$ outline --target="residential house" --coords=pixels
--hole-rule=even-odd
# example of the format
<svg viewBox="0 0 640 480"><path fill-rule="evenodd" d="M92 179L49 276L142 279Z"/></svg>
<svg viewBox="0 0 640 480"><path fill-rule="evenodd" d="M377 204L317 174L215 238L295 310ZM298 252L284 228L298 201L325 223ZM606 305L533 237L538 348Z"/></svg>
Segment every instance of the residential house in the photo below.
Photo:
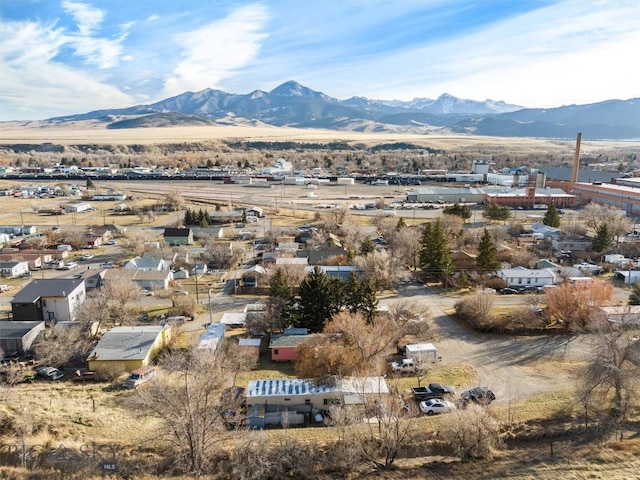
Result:
<svg viewBox="0 0 640 480"><path fill-rule="evenodd" d="M476 265L476 261L477 255L469 253L463 250L455 250L451 252L451 258L453 262L456 271L470 271L475 270Z"/></svg>
<svg viewBox="0 0 640 480"><path fill-rule="evenodd" d="M348 253L346 249L342 247L328 247L324 248L304 250L298 253L299 256L308 257L308 265L318 265L330 263L338 257L342 257L346 259Z"/></svg>
<svg viewBox="0 0 640 480"><path fill-rule="evenodd" d="M123 266L124 269L134 269L146 271L166 271L170 269L173 262L170 260L166 260L148 252L145 252L142 257L138 256L127 261Z"/></svg>
<svg viewBox="0 0 640 480"><path fill-rule="evenodd" d="M194 242L192 229L187 227L167 227L164 231L163 237L165 242L170 245L192 245Z"/></svg>
<svg viewBox="0 0 640 480"><path fill-rule="evenodd" d="M543 269L547 268L552 270L557 276L557 281L558 283L562 277L566 279L571 278L584 277L584 272L578 268L571 266L565 266L555 263L548 259L541 259L537 265L538 269Z"/></svg>
<svg viewBox="0 0 640 480"><path fill-rule="evenodd" d="M276 379L254 380L249 381L245 393L249 428L263 428L267 425L277 425L283 423L283 416L287 416L287 424L303 424L308 421L310 423L323 420L322 416L312 415L314 411L325 411L334 405L362 405L368 397L373 401L379 401L381 396L386 396L389 392L385 379L380 377L352 378L348 377L334 382L319 382L307 379Z"/></svg>
<svg viewBox="0 0 640 480"><path fill-rule="evenodd" d="M85 281L81 278L68 279L57 278L53 279L34 279L17 293L11 302L13 320L22 321L70 321L75 320L77 310L84 302L86 298Z"/></svg>
<svg viewBox="0 0 640 480"><path fill-rule="evenodd" d="M589 250L592 245L592 240L582 236L575 236L565 235L558 238L552 239L552 248L556 251L582 251Z"/></svg>
<svg viewBox="0 0 640 480"><path fill-rule="evenodd" d="M535 234L540 234L544 238L559 239L563 234L561 230L557 228L553 227L540 223L533 223L531 226L531 231Z"/></svg>
<svg viewBox="0 0 640 480"><path fill-rule="evenodd" d="M29 251L12 249L2 249L2 253L0 255L0 262L23 261L27 261L29 270L34 270L41 269L45 262L51 261L53 257L50 255L42 255L38 253L27 253Z"/></svg>
<svg viewBox="0 0 640 480"><path fill-rule="evenodd" d="M16 352L20 354L23 354L30 350L35 340L41 332L44 332L45 324L43 321L0 321L0 348L6 353Z"/></svg>
<svg viewBox="0 0 640 480"><path fill-rule="evenodd" d="M132 282L142 289L165 289L169 287L170 283L174 278L174 273L169 271L141 270L137 269L106 269L103 278L104 283L111 281L125 280Z"/></svg>
<svg viewBox="0 0 640 480"><path fill-rule="evenodd" d="M536 287L555 284L558 276L550 269L530 269L520 266L513 268L498 270L497 276L505 281L509 287L514 288Z"/></svg>
<svg viewBox="0 0 640 480"><path fill-rule="evenodd" d="M314 271L314 268L319 268L327 274L331 278L339 278L343 280L347 280L350 277L351 273L355 273L361 277L365 274L362 270L355 266L346 265L344 266L330 266L320 265L318 266L307 266L305 269L308 274Z"/></svg>
<svg viewBox="0 0 640 480"><path fill-rule="evenodd" d="M264 215L264 211L262 208L254 206L246 210L246 215L249 216L254 216L258 218L262 218L266 215Z"/></svg>
<svg viewBox="0 0 640 480"><path fill-rule="evenodd" d="M299 352L299 346L306 341L311 339L316 334L309 334L307 328L288 328L290 329L285 329L283 334L273 335L272 334L269 346L272 361L289 361L291 362L296 360Z"/></svg>
<svg viewBox="0 0 640 480"><path fill-rule="evenodd" d="M117 326L107 331L92 350L87 359L89 370L95 370L117 364L122 364L127 372L150 364L156 357L160 351L168 345L171 337L171 330L169 326Z"/></svg>
<svg viewBox="0 0 640 480"><path fill-rule="evenodd" d="M242 280L245 287L257 287L261 284L263 279L267 273L266 269L259 265L255 265L250 268L244 271L242 276Z"/></svg>
<svg viewBox="0 0 640 480"><path fill-rule="evenodd" d="M203 238L214 239L221 239L225 238L225 228L221 226L217 227L210 226L206 227L191 227L193 234L194 238L203 239Z"/></svg>
<svg viewBox="0 0 640 480"><path fill-rule="evenodd" d="M29 273L29 263L26 261L15 260L13 261L0 261L0 276L8 278L16 278Z"/></svg>
<svg viewBox="0 0 640 480"><path fill-rule="evenodd" d="M104 243L104 239L102 235L92 232L87 232L83 234L84 245L93 248L99 248Z"/></svg>

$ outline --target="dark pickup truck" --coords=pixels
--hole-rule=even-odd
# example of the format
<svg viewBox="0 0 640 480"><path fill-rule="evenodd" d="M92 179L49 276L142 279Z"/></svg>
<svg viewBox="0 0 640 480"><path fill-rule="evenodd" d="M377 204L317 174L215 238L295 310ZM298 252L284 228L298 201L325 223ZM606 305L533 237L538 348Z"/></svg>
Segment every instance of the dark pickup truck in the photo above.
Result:
<svg viewBox="0 0 640 480"><path fill-rule="evenodd" d="M453 388L436 383L432 383L427 386L417 387L413 387L412 389L415 400L421 401L434 398L442 398L446 395L452 395L455 393Z"/></svg>

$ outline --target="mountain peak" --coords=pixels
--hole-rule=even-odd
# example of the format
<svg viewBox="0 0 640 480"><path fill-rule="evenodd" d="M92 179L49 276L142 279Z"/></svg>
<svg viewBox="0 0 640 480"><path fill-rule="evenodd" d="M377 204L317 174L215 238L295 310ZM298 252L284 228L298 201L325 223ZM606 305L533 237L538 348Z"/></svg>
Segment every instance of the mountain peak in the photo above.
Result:
<svg viewBox="0 0 640 480"><path fill-rule="evenodd" d="M306 87L295 81L291 80L282 84L268 93L271 95L277 96L300 97L309 97L318 98L323 96L323 94L310 89Z"/></svg>

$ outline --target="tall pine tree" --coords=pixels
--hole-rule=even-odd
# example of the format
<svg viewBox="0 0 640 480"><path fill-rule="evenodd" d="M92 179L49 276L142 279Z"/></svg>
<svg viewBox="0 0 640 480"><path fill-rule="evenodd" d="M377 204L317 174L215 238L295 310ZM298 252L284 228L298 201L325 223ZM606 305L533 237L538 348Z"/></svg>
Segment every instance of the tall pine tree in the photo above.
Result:
<svg viewBox="0 0 640 480"><path fill-rule="evenodd" d="M476 267L481 270L487 272L493 272L498 269L499 265L497 258L497 250L494 242L488 230L485 228L479 244L478 251L478 255L476 259Z"/></svg>
<svg viewBox="0 0 640 480"><path fill-rule="evenodd" d="M423 270L436 277L442 277L447 276L453 273L453 264L447 238L439 218L435 222L426 224L423 232L422 245L419 255L420 265Z"/></svg>
<svg viewBox="0 0 640 480"><path fill-rule="evenodd" d="M561 222L559 213L557 208L555 204L551 204L545 214L543 220L543 224L548 226L555 227L555 228L559 227Z"/></svg>
<svg viewBox="0 0 640 480"><path fill-rule="evenodd" d="M607 223L602 222L596 229L596 235L592 242L592 250L595 252L600 252L606 249L612 245L613 241L613 237Z"/></svg>
<svg viewBox="0 0 640 480"><path fill-rule="evenodd" d="M267 301L279 315L279 323L284 326L290 325L293 323L295 315L295 297L288 277L280 267L273 275L270 280L269 287L269 297Z"/></svg>
<svg viewBox="0 0 640 480"><path fill-rule="evenodd" d="M335 307L331 282L328 276L323 270L316 266L312 272L301 282L299 287L300 307L300 316L297 322L298 327L308 328L311 332L318 332L322 330L326 321L330 319L335 312Z"/></svg>

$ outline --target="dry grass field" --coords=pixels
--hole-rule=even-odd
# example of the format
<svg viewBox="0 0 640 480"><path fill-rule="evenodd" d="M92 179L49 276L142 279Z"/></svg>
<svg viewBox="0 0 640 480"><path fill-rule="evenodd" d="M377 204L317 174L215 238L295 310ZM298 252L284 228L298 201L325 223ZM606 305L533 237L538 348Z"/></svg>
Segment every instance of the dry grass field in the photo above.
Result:
<svg viewBox="0 0 640 480"><path fill-rule="evenodd" d="M309 142L343 142L368 146L382 143L409 142L438 149L455 150L463 151L469 149L484 151L488 155L504 153L537 153L544 152L565 154L572 151L575 146L575 139L559 140L549 139L489 137L466 135L434 135L337 131L314 129L300 129L280 127L223 126L179 127L110 130L99 123L79 122L73 127L50 124L43 122L0 122L0 144L39 143L49 142L68 145L93 143L100 144L144 144L198 142L232 140L278 142L288 141ZM619 148L637 148L637 142L617 141L593 141L583 140L581 149L583 153L588 154L605 149L612 150Z"/></svg>

